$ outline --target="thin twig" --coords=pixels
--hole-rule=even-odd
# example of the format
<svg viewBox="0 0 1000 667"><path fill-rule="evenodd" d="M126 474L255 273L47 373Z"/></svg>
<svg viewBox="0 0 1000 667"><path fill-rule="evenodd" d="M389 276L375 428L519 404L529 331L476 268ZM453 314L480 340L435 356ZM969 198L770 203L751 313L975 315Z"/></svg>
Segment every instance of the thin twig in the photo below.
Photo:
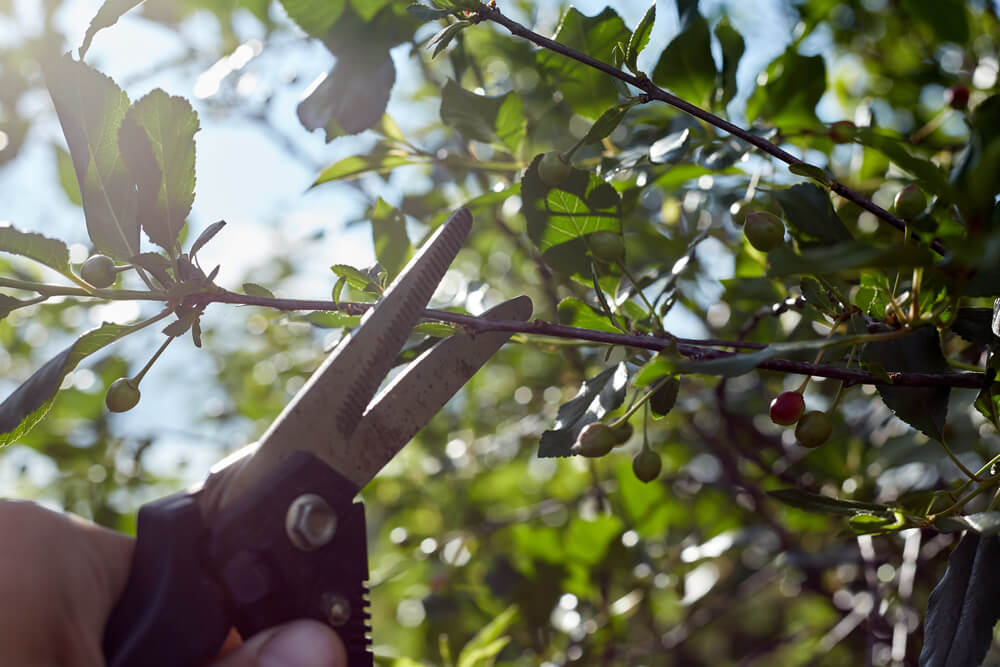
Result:
<svg viewBox="0 0 1000 667"><path fill-rule="evenodd" d="M477 21L490 21L503 26L514 35L532 42L541 47L554 51L614 77L643 91L648 99L663 102L712 125L751 144L766 153L789 165L810 165L763 138L753 134L728 121L668 92L657 86L645 75L635 76L554 40L545 37L503 15L499 9L481 3L477 13ZM831 179L822 183L838 195L864 209L901 231L905 231L907 223L838 181ZM944 256L949 250L937 239L932 239L929 244L934 251Z"/></svg>

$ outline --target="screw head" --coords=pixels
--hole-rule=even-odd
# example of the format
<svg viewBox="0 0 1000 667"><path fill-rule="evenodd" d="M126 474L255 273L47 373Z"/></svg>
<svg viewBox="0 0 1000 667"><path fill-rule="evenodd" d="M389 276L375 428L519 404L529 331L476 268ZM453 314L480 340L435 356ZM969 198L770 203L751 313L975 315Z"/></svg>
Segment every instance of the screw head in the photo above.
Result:
<svg viewBox="0 0 1000 667"><path fill-rule="evenodd" d="M324 597L324 601L328 620L331 626L337 627L346 624L349 620L351 616L351 606L348 600L342 596L334 594L329 594Z"/></svg>
<svg viewBox="0 0 1000 667"><path fill-rule="evenodd" d="M312 551L328 544L332 539L336 531L337 523L337 516L325 499L318 495L309 493L301 495L294 499L290 505L286 514L286 533L289 539L296 548L303 551Z"/></svg>

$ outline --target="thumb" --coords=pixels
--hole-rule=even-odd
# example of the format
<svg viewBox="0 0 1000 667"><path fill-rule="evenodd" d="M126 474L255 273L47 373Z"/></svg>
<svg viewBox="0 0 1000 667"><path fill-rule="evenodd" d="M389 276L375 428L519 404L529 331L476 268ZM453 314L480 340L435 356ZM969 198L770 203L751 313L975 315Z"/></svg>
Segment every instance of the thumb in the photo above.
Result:
<svg viewBox="0 0 1000 667"><path fill-rule="evenodd" d="M209 667L348 667L345 649L341 640L331 628L317 621L299 620L272 628L255 635L221 659L212 663Z"/></svg>

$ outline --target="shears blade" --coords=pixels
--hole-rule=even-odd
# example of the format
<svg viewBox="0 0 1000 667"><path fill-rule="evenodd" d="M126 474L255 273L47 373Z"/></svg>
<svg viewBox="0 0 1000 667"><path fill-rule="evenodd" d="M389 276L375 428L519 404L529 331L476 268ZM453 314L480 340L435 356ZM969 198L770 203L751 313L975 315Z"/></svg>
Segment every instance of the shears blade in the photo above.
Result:
<svg viewBox="0 0 1000 667"><path fill-rule="evenodd" d="M380 301L364 315L360 323L329 355L261 437L253 454L239 465L225 484L222 506L251 487L295 450L306 450L332 466L334 460L343 461L345 454L339 451L348 443L379 386L391 367L434 291L460 249L471 228L472 217L468 210L460 209L451 215L423 246L389 287Z"/></svg>

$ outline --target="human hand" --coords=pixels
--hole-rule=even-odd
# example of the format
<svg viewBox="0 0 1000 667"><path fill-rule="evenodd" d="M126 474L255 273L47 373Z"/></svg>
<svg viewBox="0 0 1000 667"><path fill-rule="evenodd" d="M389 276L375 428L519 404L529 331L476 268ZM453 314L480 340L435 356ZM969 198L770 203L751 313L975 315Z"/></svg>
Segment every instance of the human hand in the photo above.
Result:
<svg viewBox="0 0 1000 667"><path fill-rule="evenodd" d="M56 513L29 502L0 501L0 664L27 667L103 667L102 641L105 623L125 585L131 561L134 540L76 517ZM264 631L243 642L227 642L226 650L207 667L347 667L345 648L333 630L319 622L297 621Z"/></svg>

